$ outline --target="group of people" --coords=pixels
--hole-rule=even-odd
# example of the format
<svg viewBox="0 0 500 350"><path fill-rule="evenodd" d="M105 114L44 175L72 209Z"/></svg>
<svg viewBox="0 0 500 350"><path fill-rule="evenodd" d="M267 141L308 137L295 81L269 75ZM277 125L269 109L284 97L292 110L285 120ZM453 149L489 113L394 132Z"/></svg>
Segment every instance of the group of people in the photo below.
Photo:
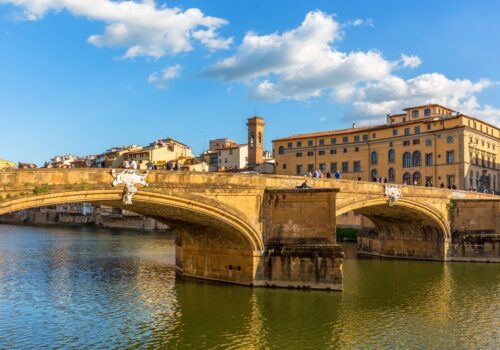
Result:
<svg viewBox="0 0 500 350"><path fill-rule="evenodd" d="M130 160L125 160L122 165L123 169L128 169L137 170L138 168L138 164L135 160L129 161ZM168 161L166 165L162 168L168 170L176 170L180 171L181 169L181 165L179 162L175 163L171 161ZM161 169L155 164L150 163L152 164L148 164L147 169L150 170L156 170Z"/></svg>
<svg viewBox="0 0 500 350"><path fill-rule="evenodd" d="M337 170L332 177L332 174L329 172L328 171L325 175L320 169L317 169L313 172L309 170L306 174L305 176L311 178L330 178L334 177L336 179L341 179L341 173Z"/></svg>

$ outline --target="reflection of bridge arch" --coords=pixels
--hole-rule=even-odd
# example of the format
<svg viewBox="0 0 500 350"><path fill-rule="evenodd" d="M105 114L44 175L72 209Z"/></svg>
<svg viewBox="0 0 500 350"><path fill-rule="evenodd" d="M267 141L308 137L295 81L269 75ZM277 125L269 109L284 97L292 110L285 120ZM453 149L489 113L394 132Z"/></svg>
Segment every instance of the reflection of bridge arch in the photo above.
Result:
<svg viewBox="0 0 500 350"><path fill-rule="evenodd" d="M0 215L24 209L75 202L85 202L106 204L115 207L125 208L135 212L160 219L169 223L173 227L185 224L194 224L200 227L212 225L223 233L230 233L236 237L239 233L244 240L238 239L242 244L245 240L249 248L253 250L263 250L262 238L248 223L236 216L226 211L201 202L186 199L176 196L140 191L134 196L134 205L124 207L121 200L123 191L119 189L115 190L100 190L65 192L19 198L1 203L0 208Z"/></svg>

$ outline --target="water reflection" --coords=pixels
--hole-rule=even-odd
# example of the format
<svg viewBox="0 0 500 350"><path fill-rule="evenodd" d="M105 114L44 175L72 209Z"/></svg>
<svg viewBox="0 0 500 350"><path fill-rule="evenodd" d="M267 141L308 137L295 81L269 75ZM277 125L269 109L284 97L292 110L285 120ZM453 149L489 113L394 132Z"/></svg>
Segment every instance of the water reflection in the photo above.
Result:
<svg viewBox="0 0 500 350"><path fill-rule="evenodd" d="M278 289L255 289L186 280L176 280L174 268L174 243L173 236L72 228L41 228L17 226L0 226L0 348L36 349L49 347L72 348L131 348L166 349L201 348L211 349L324 348L495 348L499 341L500 314L499 310L500 276L498 264L444 264L431 262L345 259L345 292L294 291ZM352 244L347 249L356 249Z"/></svg>

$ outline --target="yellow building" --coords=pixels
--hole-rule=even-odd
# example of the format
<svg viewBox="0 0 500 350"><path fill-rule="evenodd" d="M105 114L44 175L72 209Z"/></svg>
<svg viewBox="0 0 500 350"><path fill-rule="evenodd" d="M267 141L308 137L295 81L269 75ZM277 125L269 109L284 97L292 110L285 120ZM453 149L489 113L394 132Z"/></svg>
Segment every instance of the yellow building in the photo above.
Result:
<svg viewBox="0 0 500 350"><path fill-rule="evenodd" d="M366 127L354 127L346 129L294 135L273 140L273 149L276 161L276 174L303 175L310 171L320 170L326 175L329 171L332 176L338 170L344 179L368 181L380 181L392 183L424 186L449 187L466 190L475 189L479 191L500 191L499 181L500 175L499 163L500 159L500 131L498 127L487 123L474 117L458 113L437 103L404 109L404 114L388 115L386 124Z"/></svg>
<svg viewBox="0 0 500 350"><path fill-rule="evenodd" d="M186 145L170 138L167 139L159 140L150 144L149 146L142 148L129 151L124 154L124 159L131 161L136 161L139 169L146 169L153 166L164 167L170 161L178 162L182 164L185 161L192 158L192 150Z"/></svg>
<svg viewBox="0 0 500 350"><path fill-rule="evenodd" d="M0 170L7 169L13 169L17 168L17 167L16 163L9 161L0 159Z"/></svg>

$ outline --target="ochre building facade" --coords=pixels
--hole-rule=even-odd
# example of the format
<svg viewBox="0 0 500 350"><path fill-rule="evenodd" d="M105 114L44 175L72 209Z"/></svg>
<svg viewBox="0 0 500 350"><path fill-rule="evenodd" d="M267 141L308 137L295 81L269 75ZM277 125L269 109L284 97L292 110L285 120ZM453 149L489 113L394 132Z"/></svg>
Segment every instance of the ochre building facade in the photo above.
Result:
<svg viewBox="0 0 500 350"><path fill-rule="evenodd" d="M499 192L500 163L500 128L471 116L458 113L437 103L404 109L404 114L388 115L386 124L366 127L355 127L347 129L294 135L273 140L273 149L276 161L276 173L284 175L305 175L308 171L321 170L325 175L329 172L333 175L338 170L345 179L368 181L379 181L400 184L440 187L454 187L464 190L492 191Z"/></svg>

